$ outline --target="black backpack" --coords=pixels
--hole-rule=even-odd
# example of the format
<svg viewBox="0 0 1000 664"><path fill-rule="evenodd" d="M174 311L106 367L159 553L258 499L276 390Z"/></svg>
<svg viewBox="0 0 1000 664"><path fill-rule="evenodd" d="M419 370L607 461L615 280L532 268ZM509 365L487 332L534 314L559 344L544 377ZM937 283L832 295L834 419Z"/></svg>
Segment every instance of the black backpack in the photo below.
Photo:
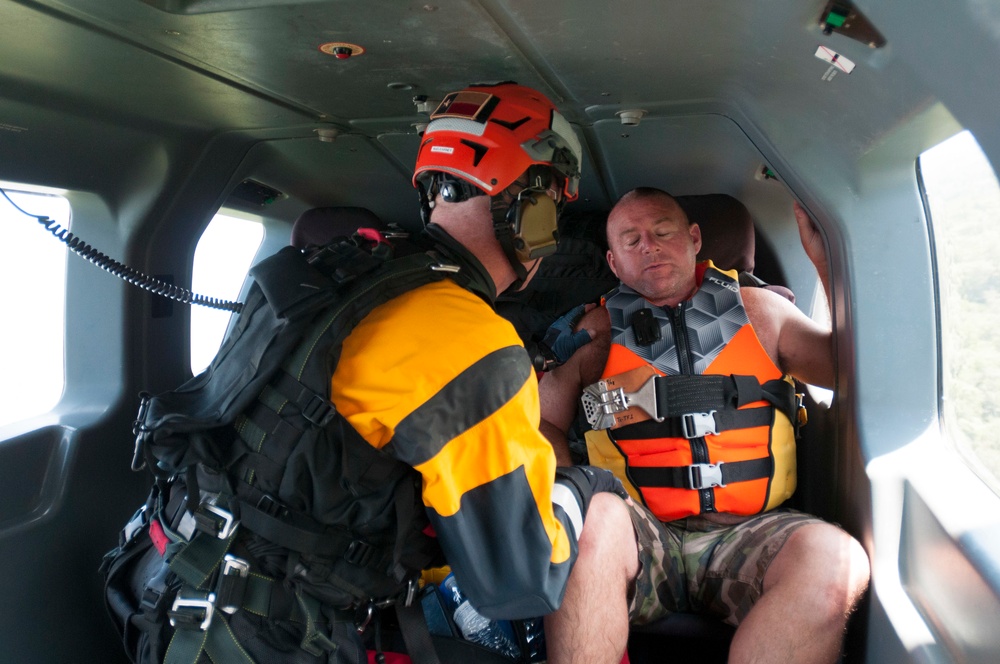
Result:
<svg viewBox="0 0 1000 664"><path fill-rule="evenodd" d="M381 609L395 603L401 624L420 609L413 599L421 569L443 562L436 541L424 532L428 524L421 500L419 473L370 445L350 426L329 401L329 384L344 338L373 308L421 285L449 277L473 291L477 287L439 250L405 242L394 248L381 243L373 247L356 237L331 244L307 256L289 246L251 269L254 282L241 313L210 367L177 389L157 396L143 395L136 423L134 469L149 468L155 480L149 498L122 531L119 545L105 556L106 602L131 658L137 662L365 662L366 658L359 630ZM427 639L412 646L410 651L427 647Z"/></svg>

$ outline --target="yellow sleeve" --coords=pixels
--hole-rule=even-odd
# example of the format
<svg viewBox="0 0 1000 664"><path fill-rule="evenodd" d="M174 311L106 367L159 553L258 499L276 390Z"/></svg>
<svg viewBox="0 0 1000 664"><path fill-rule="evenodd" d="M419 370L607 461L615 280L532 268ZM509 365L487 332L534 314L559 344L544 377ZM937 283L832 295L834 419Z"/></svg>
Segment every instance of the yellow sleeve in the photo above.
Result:
<svg viewBox="0 0 1000 664"><path fill-rule="evenodd" d="M345 341L333 379L331 397L338 409L367 441L415 467L423 476L423 499L439 539L461 587L480 611L489 616L509 618L543 615L558 607L576 551L575 538L566 516L551 501L556 460L549 442L537 431L540 418L537 384L532 366L512 326L493 312L483 300L447 280L423 286L371 311Z"/></svg>

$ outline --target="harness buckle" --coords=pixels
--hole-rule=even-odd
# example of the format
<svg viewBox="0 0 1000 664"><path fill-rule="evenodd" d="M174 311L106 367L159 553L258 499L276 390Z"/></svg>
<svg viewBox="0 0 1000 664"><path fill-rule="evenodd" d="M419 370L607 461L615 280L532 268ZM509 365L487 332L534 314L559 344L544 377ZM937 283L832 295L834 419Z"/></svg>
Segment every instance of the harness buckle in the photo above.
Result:
<svg viewBox="0 0 1000 664"><path fill-rule="evenodd" d="M373 619L375 610L375 605L373 601L369 601L367 604L358 606L355 615L355 620L354 620L358 634L363 634Z"/></svg>
<svg viewBox="0 0 1000 664"><path fill-rule="evenodd" d="M375 547L361 540L351 540L342 556L348 562L360 566L364 566L368 564L374 556L375 551Z"/></svg>
<svg viewBox="0 0 1000 664"><path fill-rule="evenodd" d="M314 394L307 405L303 408L301 413L304 418L317 427L325 427L333 418L337 412L335 406L329 401L319 396Z"/></svg>
<svg viewBox="0 0 1000 664"><path fill-rule="evenodd" d="M430 269L435 272L454 273L459 273L461 270L460 266L441 261L430 265Z"/></svg>
<svg viewBox="0 0 1000 664"><path fill-rule="evenodd" d="M581 398L586 419L594 430L611 429L616 423L615 414L622 412L631 407L637 407L649 414L655 421L662 422L664 418L658 415L656 403L656 388L655 377L650 377L636 392L625 392L624 388L609 389L607 382L603 380L586 387Z"/></svg>
<svg viewBox="0 0 1000 664"><path fill-rule="evenodd" d="M203 503L193 514L195 525L197 529L212 535L220 539L228 539L239 525L239 521L229 512L213 504Z"/></svg>
<svg viewBox="0 0 1000 664"><path fill-rule="evenodd" d="M147 416L152 395L143 391L140 395L140 405L135 419L133 423L132 433L135 437L133 458L131 465L131 469L136 472L143 470L146 466L146 462L144 458L143 447L145 440L151 430L146 427L145 420Z"/></svg>
<svg viewBox="0 0 1000 664"><path fill-rule="evenodd" d="M123 546L132 540L146 525L148 521L146 506L142 505L136 512L123 529L120 536L120 546Z"/></svg>
<svg viewBox="0 0 1000 664"><path fill-rule="evenodd" d="M408 607L411 606L415 596L419 588L417 580L412 577L408 582L404 602L404 606Z"/></svg>
<svg viewBox="0 0 1000 664"><path fill-rule="evenodd" d="M689 413L681 416L681 423L682 435L688 440L701 437L708 435L718 435L717 425L715 419L716 410L702 413Z"/></svg>
<svg viewBox="0 0 1000 664"><path fill-rule="evenodd" d="M693 464L687 467L689 484L691 489L700 490L727 486L723 481L721 466L724 464L721 461L716 464L709 464L705 463L697 464Z"/></svg>
<svg viewBox="0 0 1000 664"><path fill-rule="evenodd" d="M207 630L212 620L214 613L214 604L216 595L210 592L206 598L187 598L178 593L168 614L170 625L176 628L195 629L202 631Z"/></svg>
<svg viewBox="0 0 1000 664"><path fill-rule="evenodd" d="M248 562L231 554L226 554L223 559L218 582L217 597L219 610L231 615L241 608L242 600L246 590L246 580L249 575L250 566Z"/></svg>

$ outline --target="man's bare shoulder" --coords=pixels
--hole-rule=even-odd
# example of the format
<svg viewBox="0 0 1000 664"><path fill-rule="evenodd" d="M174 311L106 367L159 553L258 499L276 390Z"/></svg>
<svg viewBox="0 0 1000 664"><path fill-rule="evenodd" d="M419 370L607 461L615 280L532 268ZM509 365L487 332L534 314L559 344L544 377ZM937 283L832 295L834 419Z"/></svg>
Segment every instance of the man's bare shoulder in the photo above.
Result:
<svg viewBox="0 0 1000 664"><path fill-rule="evenodd" d="M740 292L749 321L762 345L770 357L777 363L778 357L778 341L782 325L789 315L788 308L796 308L789 300L767 289L755 287L740 288Z"/></svg>

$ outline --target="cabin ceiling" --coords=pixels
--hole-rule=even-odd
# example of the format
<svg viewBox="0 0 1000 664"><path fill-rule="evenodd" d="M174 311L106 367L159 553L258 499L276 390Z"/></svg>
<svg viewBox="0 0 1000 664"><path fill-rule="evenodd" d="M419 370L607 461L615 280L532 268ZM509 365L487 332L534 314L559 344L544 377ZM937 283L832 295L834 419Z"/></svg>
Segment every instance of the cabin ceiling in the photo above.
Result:
<svg viewBox="0 0 1000 664"><path fill-rule="evenodd" d="M794 157L845 169L906 119L934 104L935 99L906 61L893 57L892 44L878 50L839 34L823 35L818 22L826 0L552 0L435 0L376 2L369 0L18 0L3 4L0 33L0 122L33 131L39 120L37 109L52 100L78 108L80 116L109 118L148 136L186 133L204 143L221 136L240 135L271 144L253 151L272 185L311 205L347 203L346 198L379 195L372 178L399 174L392 186L406 186L419 138L416 126L427 119L413 102L417 95L434 100L471 82L515 80L547 93L583 136L588 154L581 204L604 208L628 187L651 183L683 194L717 191L754 198L747 190L760 163ZM831 65L814 55L821 44L856 62L857 72L830 76ZM355 44L365 51L342 60L320 49L330 43ZM617 113L634 108L647 112L639 126L623 128ZM340 135L334 143L319 143L316 130L333 129ZM403 211L385 208L391 218Z"/></svg>

